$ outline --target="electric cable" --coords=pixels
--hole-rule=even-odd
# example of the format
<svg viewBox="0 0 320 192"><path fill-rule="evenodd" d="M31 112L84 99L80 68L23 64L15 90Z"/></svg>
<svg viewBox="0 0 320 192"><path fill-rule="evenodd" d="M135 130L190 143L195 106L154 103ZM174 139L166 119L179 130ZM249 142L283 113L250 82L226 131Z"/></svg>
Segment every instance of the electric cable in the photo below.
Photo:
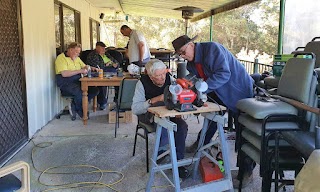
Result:
<svg viewBox="0 0 320 192"><path fill-rule="evenodd" d="M97 167L90 165L62 165L60 166L50 167L44 170L43 171L38 169L35 165L35 160L34 156L35 152L38 148L44 148L48 147L52 145L52 142L45 142L37 144L36 145L32 139L31 140L34 145L32 149L31 157L32 165L36 171L40 173L40 174L38 178L38 182L44 186L53 187L42 191L42 192L53 191L61 190L65 189L84 188L92 188L88 191L92 191L93 188L109 188L114 191L119 192L112 186L119 183L123 180L124 176L122 173L117 171L103 170ZM68 174L72 175L79 174L93 174L96 173L100 173L99 179L96 181L89 181L79 182L60 184L51 184L41 181L42 176L46 174ZM120 178L115 181L111 183L105 183L101 182L102 179L104 175L104 173L111 173L120 176ZM52 172L54 169L69 168L89 168L94 170L88 171L80 171L68 172L64 171L58 172Z"/></svg>

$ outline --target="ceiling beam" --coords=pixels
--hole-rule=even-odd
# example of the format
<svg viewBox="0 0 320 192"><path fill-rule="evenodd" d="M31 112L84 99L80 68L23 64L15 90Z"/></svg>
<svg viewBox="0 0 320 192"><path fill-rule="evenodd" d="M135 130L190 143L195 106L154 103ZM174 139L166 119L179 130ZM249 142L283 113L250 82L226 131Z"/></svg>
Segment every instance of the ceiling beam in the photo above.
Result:
<svg viewBox="0 0 320 192"><path fill-rule="evenodd" d="M213 9L210 10L206 12L191 19L191 22L194 22L211 16L216 14L228 11L239 7L244 5L249 4L256 1L260 1L258 0L237 0L239 1L234 1L230 3L223 5L220 7Z"/></svg>

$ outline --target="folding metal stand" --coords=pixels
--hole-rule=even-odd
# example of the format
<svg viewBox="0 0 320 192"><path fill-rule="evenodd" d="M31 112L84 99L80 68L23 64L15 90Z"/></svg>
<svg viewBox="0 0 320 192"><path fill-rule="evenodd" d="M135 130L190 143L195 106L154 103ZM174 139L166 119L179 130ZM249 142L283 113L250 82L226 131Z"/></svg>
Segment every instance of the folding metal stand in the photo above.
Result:
<svg viewBox="0 0 320 192"><path fill-rule="evenodd" d="M175 189L176 192L183 191L222 191L233 191L233 187L230 167L230 163L228 155L228 149L226 139L224 133L223 126L226 122L226 118L220 115L218 115L213 111L209 113L202 113L205 119L204 120L202 131L198 148L199 148L195 158L184 159L177 162L175 143L174 138L174 133L177 129L177 125L169 120L169 114L166 118L164 114L164 116L160 117L155 116L154 120L157 124L156 139L154 151L152 158L152 166L149 178L146 189L147 192L151 191L152 184L153 184L156 172L161 172L163 175ZM180 184L178 171L178 167L188 165L194 162L193 177L195 179L197 173L201 155L205 155L206 156L215 163L217 163L214 157L213 157L204 150L211 146L215 143L206 144L206 146L202 146L205 136L208 125L209 120L217 122L224 165L225 172L224 173L224 178L220 180L201 184L183 189L181 189ZM171 164L157 165L156 161L158 149L159 149L160 139L162 128L167 129L169 138L169 143L171 160ZM163 171L163 170L172 169L173 178L173 182L169 179ZM216 165L221 166L220 163ZM196 113L197 111L193 112Z"/></svg>

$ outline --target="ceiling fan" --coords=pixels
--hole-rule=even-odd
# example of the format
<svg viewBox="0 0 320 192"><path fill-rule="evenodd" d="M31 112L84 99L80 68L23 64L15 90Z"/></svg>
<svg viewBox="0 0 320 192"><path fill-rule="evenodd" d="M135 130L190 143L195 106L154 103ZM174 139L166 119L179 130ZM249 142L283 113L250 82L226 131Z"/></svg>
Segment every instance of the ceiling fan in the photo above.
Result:
<svg viewBox="0 0 320 192"><path fill-rule="evenodd" d="M205 11L203 9L191 6L183 6L178 8L176 8L172 10L177 10L182 11L182 18L185 19L185 34L187 35L188 24L188 20L192 18L195 12L196 13Z"/></svg>

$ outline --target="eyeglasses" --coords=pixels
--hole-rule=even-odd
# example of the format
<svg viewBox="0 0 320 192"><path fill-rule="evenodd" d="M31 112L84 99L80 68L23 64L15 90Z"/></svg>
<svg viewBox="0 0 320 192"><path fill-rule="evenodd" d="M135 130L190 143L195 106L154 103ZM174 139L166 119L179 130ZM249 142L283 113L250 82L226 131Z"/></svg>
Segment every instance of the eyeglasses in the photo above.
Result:
<svg viewBox="0 0 320 192"><path fill-rule="evenodd" d="M189 42L183 51L181 50L180 50L177 52L179 56L187 54L186 53L186 51L189 45Z"/></svg>

